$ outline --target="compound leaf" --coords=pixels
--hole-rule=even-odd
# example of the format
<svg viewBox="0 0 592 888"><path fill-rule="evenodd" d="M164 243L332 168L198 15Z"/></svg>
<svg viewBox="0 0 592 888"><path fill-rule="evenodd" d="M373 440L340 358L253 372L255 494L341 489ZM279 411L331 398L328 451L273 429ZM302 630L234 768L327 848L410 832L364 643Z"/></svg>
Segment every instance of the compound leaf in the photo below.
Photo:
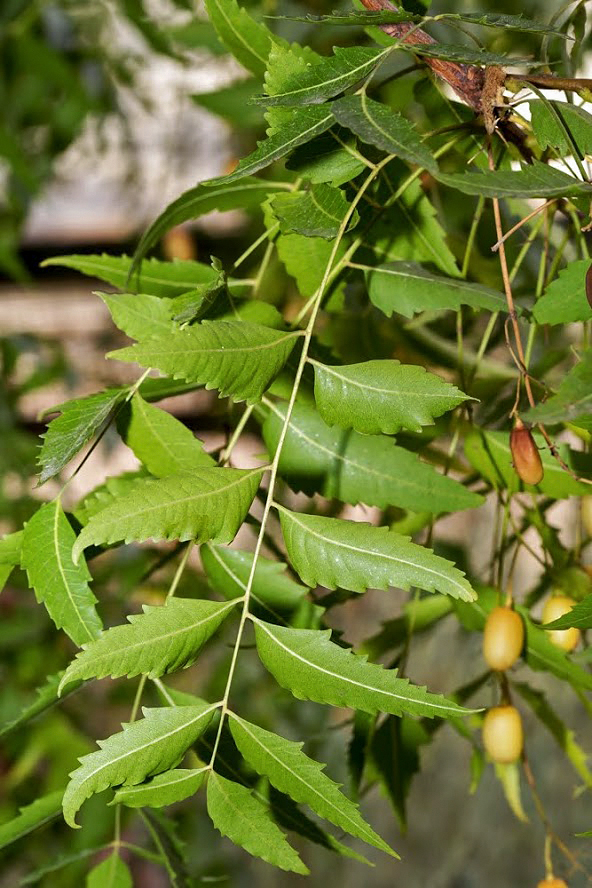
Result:
<svg viewBox="0 0 592 888"><path fill-rule="evenodd" d="M422 426L432 424L435 418L466 400L467 396L454 386L445 382L437 376L416 365L403 365L395 360L372 360L363 363L340 366L330 366L314 361L315 387L315 399L321 418L330 425L338 425L345 428L351 427L364 434L394 434L403 428L416 432L421 431Z"/></svg>
<svg viewBox="0 0 592 888"><path fill-rule="evenodd" d="M236 401L257 402L284 365L301 334L275 330L258 324L245 321L220 321L206 322L114 352L108 355L123 361L135 362L147 367L154 367L174 377L204 384L208 389L217 388L222 396L231 396Z"/></svg>
<svg viewBox="0 0 592 888"><path fill-rule="evenodd" d="M427 692L425 688L411 685L408 680L398 678L396 672L368 662L366 658L330 641L331 630L295 629L268 624L254 618L257 648L261 661L282 687L288 689L298 698L375 713L382 712L444 718L466 715L469 711L440 695Z"/></svg>
<svg viewBox="0 0 592 888"><path fill-rule="evenodd" d="M62 509L60 502L56 500L42 505L25 526L22 553L22 567L26 570L30 585L34 589L37 600L44 605L57 628L62 628L78 646L93 639L101 632L102 624L95 607L96 599L89 587L90 574L85 563L75 565L72 560L72 547L76 539L76 535Z"/></svg>
<svg viewBox="0 0 592 888"><path fill-rule="evenodd" d="M78 538L72 554L76 561L84 548L92 544L109 544L122 540L126 542L167 539L230 542L245 518L258 487L263 469L244 470L214 467L197 469L191 473L154 480L139 479L131 482L126 492L92 516Z"/></svg>
<svg viewBox="0 0 592 888"><path fill-rule="evenodd" d="M284 835L271 818L267 808L255 798L249 789L212 772L209 776L207 787L207 805L208 813L214 825L221 834L250 853L281 869L306 875L308 871L296 852L286 840Z"/></svg>
<svg viewBox="0 0 592 888"><path fill-rule="evenodd" d="M79 768L73 772L63 798L64 819L73 828L79 828L74 818L84 801L92 795L113 786L129 786L141 783L148 777L175 767L189 748L207 727L218 704L211 705L202 701L199 705L143 709L144 718L123 726L123 731L97 743L100 749L81 758Z"/></svg>
<svg viewBox="0 0 592 888"><path fill-rule="evenodd" d="M144 613L128 616L129 625L116 626L107 630L95 641L85 645L68 667L60 684L60 691L73 681L89 678L132 676L146 673L151 679L189 666L194 662L201 647L214 633L229 614L236 602L216 602L198 599L171 598L164 606L154 606L144 605Z"/></svg>

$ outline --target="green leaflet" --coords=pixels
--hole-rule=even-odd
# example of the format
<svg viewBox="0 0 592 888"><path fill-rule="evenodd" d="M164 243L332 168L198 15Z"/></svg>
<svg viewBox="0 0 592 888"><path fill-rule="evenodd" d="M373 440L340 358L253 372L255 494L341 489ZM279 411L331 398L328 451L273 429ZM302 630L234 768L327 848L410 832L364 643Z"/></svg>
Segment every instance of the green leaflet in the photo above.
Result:
<svg viewBox="0 0 592 888"><path fill-rule="evenodd" d="M301 335L300 331L292 332L278 331L258 324L245 321L221 321L209 321L111 353L108 357L149 367L154 367L174 377L205 384L208 389L217 388L222 396L231 396L236 401L256 402L281 370Z"/></svg>
<svg viewBox="0 0 592 888"><path fill-rule="evenodd" d="M549 147L556 149L561 156L574 154L574 143L582 158L587 154L592 154L592 115L581 107L564 102L534 100L529 102L531 113L532 128L541 150L545 150Z"/></svg>
<svg viewBox="0 0 592 888"><path fill-rule="evenodd" d="M221 834L253 855L284 870L295 872L305 875L309 872L295 851L286 840L284 835L270 817L268 809L254 797L249 789L225 778L212 771L208 777L207 792L207 805L208 813L214 825Z"/></svg>
<svg viewBox="0 0 592 888"><path fill-rule="evenodd" d="M294 110L288 119L274 129L267 138L259 143L257 148L253 153L242 159L235 170L230 174L211 180L211 185L233 182L255 173L284 157L297 147L308 142L330 128L334 121L331 113L323 106L315 105Z"/></svg>
<svg viewBox="0 0 592 888"><path fill-rule="evenodd" d="M144 784L132 787L124 787L116 792L111 804L122 804L133 808L146 806L155 808L170 805L183 800L197 793L203 782L207 771L206 767L192 770L184 769L174 769L158 775L152 778Z"/></svg>
<svg viewBox="0 0 592 888"><path fill-rule="evenodd" d="M364 434L394 434L403 428L416 432L420 432L423 425L432 425L434 419L469 398L454 386L416 365L403 365L395 360L374 360L361 363L342 366L328 366L313 360L315 379L315 399L320 415L330 425L338 425L346 428L351 427Z"/></svg>
<svg viewBox="0 0 592 888"><path fill-rule="evenodd" d="M74 512L76 519L83 525L87 524L90 519L108 505L114 502L117 498L133 489L136 482L150 477L146 470L142 468L137 471L128 472L108 478L102 483L88 493L78 504Z"/></svg>
<svg viewBox="0 0 592 888"><path fill-rule="evenodd" d="M45 710L58 703L58 688L64 673L63 671L55 674L50 675L42 685L36 689L36 696L30 703L24 706L18 714L10 721L4 724L0 729L0 739L23 726ZM70 690L74 691L79 685L77 684L72 686Z"/></svg>
<svg viewBox="0 0 592 888"><path fill-rule="evenodd" d="M297 802L306 804L319 815L348 833L393 856L399 857L371 828L361 816L356 805L343 794L336 783L323 773L325 765L315 761L303 753L301 743L295 743L250 723L230 712L230 729L240 752L257 773L268 778L273 786Z"/></svg>
<svg viewBox="0 0 592 888"><path fill-rule="evenodd" d="M352 133L341 127L334 126L331 130L298 148L292 153L286 162L286 167L294 171L300 176L315 184L327 182L336 187L355 179L365 168L365 164L355 155L351 153L351 149L356 147L356 141Z"/></svg>
<svg viewBox="0 0 592 888"><path fill-rule="evenodd" d="M97 637L103 624L95 608L96 599L89 587L90 574L85 563L75 565L72 561L72 547L77 537L62 509L59 500L42 505L25 526L22 553L22 567L27 573L30 585L34 589L37 600L44 605L57 628L62 628L78 646Z"/></svg>
<svg viewBox="0 0 592 888"><path fill-rule="evenodd" d="M209 18L223 44L242 65L258 77L263 76L272 46L276 45L285 46L286 42L272 33L265 25L257 22L234 0L206 0L205 4Z"/></svg>
<svg viewBox="0 0 592 888"><path fill-rule="evenodd" d="M131 293L113 294L98 292L97 294L106 305L116 326L133 339L140 340L172 332L176 328L172 317L173 307L171 299L145 294L135 294Z"/></svg>
<svg viewBox="0 0 592 888"><path fill-rule="evenodd" d="M153 476L159 477L191 471L202 467L215 465L215 460L204 451L202 442L194 436L192 432L176 418L164 410L151 406L137 392L117 415L117 428L123 440Z"/></svg>
<svg viewBox="0 0 592 888"><path fill-rule="evenodd" d="M447 233L438 220L436 209L417 181L413 180L407 187L396 203L383 214L372 230L373 234L366 244L374 253L379 263L389 262L393 260L410 260L430 263L445 275L458 278L460 274L454 256L447 243ZM394 182L409 174L403 162L395 160L388 167L389 178ZM392 193L385 189L382 193L382 199L386 201Z"/></svg>
<svg viewBox="0 0 592 888"><path fill-rule="evenodd" d="M267 181L254 178L246 178L237 183L213 185L202 183L188 190L166 207L143 235L135 252L130 274L135 274L144 256L166 231L181 223L198 217L213 210L225 211L237 208L245 209L259 206L269 193L290 189L289 183ZM191 289L195 283L185 289Z"/></svg>
<svg viewBox="0 0 592 888"><path fill-rule="evenodd" d="M437 179L445 185L470 195L481 195L487 197L511 197L524 198L547 197L566 197L592 193L592 185L578 180L562 171L535 160L532 165L525 166L519 171L502 170L451 174L437 173Z"/></svg>
<svg viewBox="0 0 592 888"><path fill-rule="evenodd" d="M288 195L279 195L274 198L272 205L275 216L280 220L282 233L293 231L307 237L321 237L331 240L337 236L350 206L342 190L325 184L319 184L304 192L298 192ZM358 213L354 212L347 226L347 232L359 223Z"/></svg>
<svg viewBox="0 0 592 888"><path fill-rule="evenodd" d="M144 605L144 613L128 616L129 624L112 627L78 653L65 672L59 687L59 693L71 682L89 678L132 676L143 674L153 678L190 666L195 660L200 649L216 631L232 610L236 602L222 603L198 599L171 598L164 606L154 606Z"/></svg>
<svg viewBox="0 0 592 888"><path fill-rule="evenodd" d="M197 469L190 473L154 480L139 479L129 485L128 491L98 513L92 516L77 539L71 556L77 560L85 547L94 544L109 544L122 540L126 542L165 539L230 542L245 518L259 485L264 469L244 470L214 467Z"/></svg>
<svg viewBox="0 0 592 888"><path fill-rule="evenodd" d="M550 397L543 403L531 409L523 416L529 422L542 422L550 425L562 422L574 422L578 424L579 417L585 417L587 429L590 425L592 410L592 349L587 349L580 354L581 361L565 375L556 394Z"/></svg>
<svg viewBox="0 0 592 888"><path fill-rule="evenodd" d="M517 492L521 487L521 482L513 467L509 443L510 433L498 431L485 432L475 429L468 434L465 440L465 454L471 465L496 489L506 489L511 493ZM545 475L536 490L557 500L572 495L584 495L590 492L590 485L577 481L564 471L548 450L541 435L534 433L534 438L539 448ZM592 474L592 464L588 455L571 450L564 445L559 445L558 450L563 460L579 475L585 476ZM525 484L525 489L534 489Z"/></svg>
<svg viewBox="0 0 592 888"><path fill-rule="evenodd" d="M266 84L270 95L258 97L258 101L268 107L279 105L295 105L316 103L334 96L368 76L378 63L392 51L391 47L382 50L364 47L334 47L334 56L326 57L313 65L303 65L297 71L288 53L276 50L270 54Z"/></svg>
<svg viewBox="0 0 592 888"><path fill-rule="evenodd" d="M63 812L65 821L73 828L79 828L74 818L84 801L92 795L110 787L121 785L128 786L143 782L146 778L174 767L179 763L187 750L205 730L219 704L209 705L201 700L200 705L143 709L144 718L124 726L122 732L98 742L100 749L81 758L79 768L73 772L63 798Z"/></svg>
<svg viewBox="0 0 592 888"><path fill-rule="evenodd" d="M208 544L202 547L200 553L204 569L212 588L228 599L242 597L245 593L253 561L253 553L225 547ZM285 575L286 565L260 556L257 562L251 593L251 598L261 606L283 611L293 611L307 595L308 589Z"/></svg>
<svg viewBox="0 0 592 888"><path fill-rule="evenodd" d="M90 871L87 877L86 888L133 888L133 883L131 874L125 862L122 860L116 850L111 855L103 860Z"/></svg>
<svg viewBox="0 0 592 888"><path fill-rule="evenodd" d="M461 305L468 305L475 309L482 308L492 311L507 311L507 302L502 294L488 287L454 278L433 275L416 263L400 261L367 268L368 291L372 303L389 317L395 312L410 317L422 311L458 310Z"/></svg>
<svg viewBox="0 0 592 888"><path fill-rule="evenodd" d="M341 124L350 129L365 142L375 146L390 154L396 155L409 162L420 166L435 174L437 168L436 161L420 139L414 128L406 118L386 106L367 97L366 93L347 96L332 103L331 110L336 120Z"/></svg>
<svg viewBox="0 0 592 888"><path fill-rule="evenodd" d="M368 662L365 658L337 645L330 640L331 630L310 630L286 628L265 623L254 619L257 648L261 660L281 686L288 689L298 698L375 713L382 712L444 718L466 715L469 711L440 695L428 693L425 688L411 685L407 679L397 678L396 672Z"/></svg>
<svg viewBox="0 0 592 888"><path fill-rule="evenodd" d="M23 531L18 531L13 533L5 535L0 541L0 592L2 591L14 568L20 565L21 561L21 553L22 547Z"/></svg>
<svg viewBox="0 0 592 888"><path fill-rule="evenodd" d="M512 685L529 705L537 717L549 731L572 764L574 768L588 787L592 788L592 774L587 765L587 755L577 742L573 731L569 729L551 707L543 693L524 683L513 681Z"/></svg>
<svg viewBox="0 0 592 888"><path fill-rule="evenodd" d="M191 290L199 283L210 282L216 275L211 266L194 261L176 259L166 262L153 259L143 261L140 271L133 277L132 282L138 292L160 297L173 297ZM122 290L126 287L132 264L132 258L125 256L103 255L73 255L53 257L42 262L41 266L62 266L74 269L86 275L98 278Z"/></svg>
<svg viewBox="0 0 592 888"><path fill-rule="evenodd" d="M289 796L278 791L270 784L268 789L269 801L273 816L278 825L326 849L367 865L372 865L365 857L338 841L331 835L319 827L319 825L304 813Z"/></svg>
<svg viewBox="0 0 592 888"><path fill-rule="evenodd" d="M486 51L480 48L474 50L462 44L446 44L442 43L426 44L407 44L401 43L398 48L403 49L416 55L470 65L506 66L510 60L507 55ZM539 63L528 58L512 57L511 64L534 67Z"/></svg>
<svg viewBox="0 0 592 888"><path fill-rule="evenodd" d="M56 406L53 411L60 411L61 415L50 422L47 431L43 436L44 440L38 459L41 470L38 486L57 475L103 427L109 420L118 406L127 395L128 389L121 387L106 390L86 397L72 400Z"/></svg>
<svg viewBox="0 0 592 888"><path fill-rule="evenodd" d="M18 815L11 820L0 825L0 849L4 848L38 828L56 818L60 815L63 790L59 789L41 797L20 810Z"/></svg>
<svg viewBox="0 0 592 888"><path fill-rule="evenodd" d="M408 12L385 9L374 11L367 10L350 12L342 14L336 13L325 15L313 15L313 14L286 16L290 21L301 21L310 24L324 24L354 26L358 27L385 24L395 24L409 22L420 24L432 21L457 21L497 28L527 32L548 33L565 38L564 34L546 25L527 18L522 15L510 15L495 13L449 13L439 14L435 17L419 15Z"/></svg>
<svg viewBox="0 0 592 888"><path fill-rule="evenodd" d="M585 278L590 265L590 260L580 260L569 263L550 284L545 292L533 307L533 315L538 324L556 324L590 320L592 316L592 309L587 300L585 288Z"/></svg>
<svg viewBox="0 0 592 888"><path fill-rule="evenodd" d="M294 513L278 505L284 541L291 563L304 582L311 587L322 585L329 589L341 588L360 593L369 588L386 590L390 586L408 590L414 586L429 592L437 591L465 601L474 600L475 594L463 573L450 562L436 555L430 550L414 543L408 538L382 527L340 519Z"/></svg>
<svg viewBox="0 0 592 888"><path fill-rule="evenodd" d="M297 491L303 490L309 495L319 491L323 496L354 504L363 503L383 508L392 505L414 510L436 513L476 507L483 502L482 498L468 490L452 478L441 474L432 466L419 460L416 454L395 445L392 440L383 436L366 435L327 426L313 408L296 403L280 457L279 474ZM286 403L271 404L263 425L263 434L268 452L273 453L277 447L286 412Z"/></svg>
<svg viewBox="0 0 592 888"><path fill-rule="evenodd" d="M528 818L523 808L521 799L520 778L520 774L518 763L505 764L495 763L494 768L496 776L500 782L507 802L514 815L522 822L528 822Z"/></svg>

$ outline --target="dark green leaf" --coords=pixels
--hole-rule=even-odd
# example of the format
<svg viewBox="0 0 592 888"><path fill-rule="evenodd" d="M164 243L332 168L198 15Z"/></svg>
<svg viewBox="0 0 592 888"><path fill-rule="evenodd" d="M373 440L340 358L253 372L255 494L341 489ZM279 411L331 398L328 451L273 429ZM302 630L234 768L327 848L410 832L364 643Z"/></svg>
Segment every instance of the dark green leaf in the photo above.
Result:
<svg viewBox="0 0 592 888"><path fill-rule="evenodd" d="M59 789L39 798L29 805L21 809L18 815L11 820L0 825L0 849L4 848L38 828L58 817L61 812L63 790Z"/></svg>
<svg viewBox="0 0 592 888"><path fill-rule="evenodd" d="M296 192L290 195L277 195L272 204L274 213L281 223L281 229L284 233L293 231L308 237L322 237L330 240L337 237L350 206L344 194L340 189L324 184L319 184L304 192ZM359 216L354 212L345 230L350 230L358 224Z"/></svg>
<svg viewBox="0 0 592 888"><path fill-rule="evenodd" d="M551 425L562 422L573 422L577 423L580 416L592 413L592 349L587 349L581 353L581 360L563 379L557 392L544 402L531 409L524 415L524 419L532 423L541 422Z"/></svg>
<svg viewBox="0 0 592 888"><path fill-rule="evenodd" d="M581 107L564 102L551 102L547 100L534 100L529 103L533 130L540 148L544 150L550 147L556 149L561 156L574 154L574 143L577 148L581 157L592 153L592 115Z"/></svg>
<svg viewBox="0 0 592 888"><path fill-rule="evenodd" d="M592 184L580 181L562 171L535 160L532 165L525 166L519 171L502 170L451 174L438 173L437 178L443 184L469 195L480 195L491 198L511 197L524 198L577 196L592 193Z"/></svg>
<svg viewBox="0 0 592 888"><path fill-rule="evenodd" d="M580 260L569 263L558 275L547 288L545 292L533 307L533 315L538 324L561 324L588 320L592 319L592 308L587 302L585 284L586 274L590 266L590 260Z"/></svg>
<svg viewBox="0 0 592 888"><path fill-rule="evenodd" d="M255 798L249 789L212 772L209 776L207 787L207 799L208 813L219 832L250 853L281 869L306 875L309 871L286 840L284 835L271 819L267 808Z"/></svg>
<svg viewBox="0 0 592 888"><path fill-rule="evenodd" d="M383 104L368 98L366 93L344 97L331 105L331 111L339 123L350 129L365 142L391 154L396 155L409 162L421 166L434 174L437 169L436 161L420 139L412 125L404 117Z"/></svg>
<svg viewBox="0 0 592 888"><path fill-rule="evenodd" d="M123 804L129 807L151 807L155 808L167 806L183 800L197 793L203 783L207 769L203 768L191 770L185 769L174 769L155 776L145 783L132 787L125 787L117 791L111 804Z"/></svg>
<svg viewBox="0 0 592 888"><path fill-rule="evenodd" d="M63 403L52 409L62 414L49 424L38 459L41 469L39 485L56 476L107 423L117 407L127 395L128 390L124 388L113 388L82 398Z"/></svg>

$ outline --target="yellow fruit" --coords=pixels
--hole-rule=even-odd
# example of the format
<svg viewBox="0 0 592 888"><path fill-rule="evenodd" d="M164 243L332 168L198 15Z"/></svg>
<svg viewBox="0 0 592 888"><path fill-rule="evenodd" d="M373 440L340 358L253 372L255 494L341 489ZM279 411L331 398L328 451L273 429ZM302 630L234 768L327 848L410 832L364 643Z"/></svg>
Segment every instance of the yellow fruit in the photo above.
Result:
<svg viewBox="0 0 592 888"><path fill-rule="evenodd" d="M492 610L487 619L485 626L483 640L483 657L491 669L501 671L508 669L519 658L524 642L524 625L521 617L517 612L508 607L497 607Z"/></svg>
<svg viewBox="0 0 592 888"><path fill-rule="evenodd" d="M555 594L549 597L544 606L542 617L542 623L545 624L552 622L570 611L576 602L569 597L561 594ZM548 631L548 635L553 644L568 652L573 650L578 643L580 636L580 629L573 627L572 628L561 630L554 629Z"/></svg>
<svg viewBox="0 0 592 888"><path fill-rule="evenodd" d="M592 537L592 495L586 495L581 498L581 514L582 522L588 536L588 537Z"/></svg>
<svg viewBox="0 0 592 888"><path fill-rule="evenodd" d="M510 448L514 467L521 480L527 484L536 485L542 480L544 472L540 455L533 437L529 429L525 427L520 419L516 418L514 427L510 435Z"/></svg>
<svg viewBox="0 0 592 888"><path fill-rule="evenodd" d="M509 704L491 708L486 714L483 722L482 733L484 748L494 762L502 764L508 764L517 761L522 751L523 745L523 732L521 718L517 709Z"/></svg>
<svg viewBox="0 0 592 888"><path fill-rule="evenodd" d="M568 888L567 883L563 879L557 878L547 878L539 882L537 888Z"/></svg>

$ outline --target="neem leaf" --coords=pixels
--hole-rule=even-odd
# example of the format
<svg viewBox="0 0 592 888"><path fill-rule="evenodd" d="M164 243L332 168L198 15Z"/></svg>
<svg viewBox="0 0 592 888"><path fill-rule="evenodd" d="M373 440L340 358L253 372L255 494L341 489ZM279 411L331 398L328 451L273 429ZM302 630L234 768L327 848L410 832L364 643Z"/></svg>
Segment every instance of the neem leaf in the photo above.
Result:
<svg viewBox="0 0 592 888"><path fill-rule="evenodd" d="M249 789L212 772L209 776L207 787L207 803L208 813L214 825L221 834L250 853L281 869L306 875L309 871L270 816L267 808L255 798Z"/></svg>
<svg viewBox="0 0 592 888"><path fill-rule="evenodd" d="M275 197L272 204L274 213L280 222L282 233L293 231L308 237L322 237L330 240L337 237L350 206L342 190L326 184L321 183L304 192L298 192L288 195L279 195ZM347 232L359 223L359 215L354 211L347 227Z"/></svg>
<svg viewBox="0 0 592 888"><path fill-rule="evenodd" d="M301 335L300 331L291 332L279 331L252 322L218 320L205 322L108 354L112 358L156 368L174 377L204 384L208 389L217 388L222 396L230 396L237 401L245 400L252 403L258 400L284 365Z"/></svg>
<svg viewBox="0 0 592 888"><path fill-rule="evenodd" d="M103 860L92 869L88 874L86 882L86 888L133 888L133 883L131 874L125 862L122 860L117 851L114 850L111 855Z"/></svg>
<svg viewBox="0 0 592 888"><path fill-rule="evenodd" d="M173 302L169 299L147 294L133 293L111 294L99 292L97 294L106 305L116 326L133 339L140 340L171 332L176 328L173 319Z"/></svg>
<svg viewBox="0 0 592 888"><path fill-rule="evenodd" d="M533 164L524 166L520 171L503 170L446 174L440 172L436 175L440 182L465 194L489 197L511 197L524 198L547 197L567 197L592 193L592 185L574 178L560 170L535 160Z"/></svg>
<svg viewBox="0 0 592 888"><path fill-rule="evenodd" d="M381 103L368 98L365 93L343 97L332 103L331 110L336 120L344 126L350 129L365 142L373 145L391 154L396 155L409 162L420 166L433 173L437 171L437 164L427 147L423 144L411 123L403 116Z"/></svg>
<svg viewBox="0 0 592 888"><path fill-rule="evenodd" d="M278 506L284 539L291 563L304 582L311 587L321 585L331 590L339 587L360 593L369 588L386 589L391 586L407 590L413 586L432 592L436 591L467 601L474 600L475 594L465 577L452 563L386 527L378 527L360 522L295 513Z"/></svg>
<svg viewBox="0 0 592 888"><path fill-rule="evenodd" d="M90 641L98 635L103 626L95 607L96 599L89 587L91 577L85 562L74 564L72 560L72 548L76 540L76 535L62 509L59 499L41 506L25 526L22 553L22 563L38 601L43 603L57 628L62 628L77 645Z"/></svg>
<svg viewBox="0 0 592 888"><path fill-rule="evenodd" d="M109 420L117 407L124 399L128 392L127 388L121 387L106 390L86 397L72 400L56 406L52 411L60 411L61 415L50 422L38 459L41 469L39 485L56 476L103 427Z"/></svg>
<svg viewBox="0 0 592 888"><path fill-rule="evenodd" d="M204 767L197 769L173 769L157 775L145 783L136 786L119 789L110 804L123 804L131 808L146 807L151 807L155 808L167 806L183 800L195 794L201 787L208 769Z"/></svg>
<svg viewBox="0 0 592 888"><path fill-rule="evenodd" d="M72 555L76 561L84 548L92 544L109 544L122 540L126 542L167 539L230 542L245 518L259 485L263 469L244 470L214 467L197 469L190 473L154 480L142 478L131 482L124 494L92 516L76 541Z"/></svg>
<svg viewBox="0 0 592 888"><path fill-rule="evenodd" d="M403 365L395 360L373 360L362 363L340 366L330 366L314 361L315 385L315 399L322 418L330 425L338 425L346 428L351 427L364 434L394 434L402 428L417 432L425 425L432 425L435 418L466 400L467 396L455 387L417 365Z"/></svg>
<svg viewBox="0 0 592 888"><path fill-rule="evenodd" d="M221 603L207 600L172 598L163 606L144 605L144 613L128 616L129 624L112 627L104 632L93 642L85 645L68 667L60 684L60 691L72 681L93 678L145 675L153 678L190 666L195 660L200 649L216 631L232 610L235 601Z"/></svg>
<svg viewBox="0 0 592 888"><path fill-rule="evenodd" d="M63 790L59 789L37 799L29 805L20 809L19 814L11 820L0 825L0 850L9 845L59 816L61 809Z"/></svg>
<svg viewBox="0 0 592 888"><path fill-rule="evenodd" d="M507 311L507 304L503 294L482 285L458 279L434 275L415 263L399 261L367 269L368 289L371 302L389 317L395 312L410 317L422 311L457 310L463 305L495 311Z"/></svg>
<svg viewBox="0 0 592 888"><path fill-rule="evenodd" d="M159 477L186 472L202 467L215 465L215 460L204 451L202 442L194 436L190 429L165 410L152 406L137 393L133 397L119 412L117 418L117 428L123 440L153 476Z"/></svg>
<svg viewBox="0 0 592 888"><path fill-rule="evenodd" d="M173 297L191 290L201 283L210 282L216 275L211 266L196 261L175 259L167 262L154 259L143 260L140 271L132 278L134 289L141 293L146 293L158 297ZM133 260L127 256L103 255L69 255L50 258L41 263L41 267L52 266L62 266L74 269L85 275L98 278L122 290L126 287Z"/></svg>
<svg viewBox="0 0 592 888"><path fill-rule="evenodd" d="M541 297L534 305L532 311L536 322L540 324L561 324L588 320L592 319L592 308L587 301L585 282L587 273L591 266L589 260L578 260L568 264L551 283Z"/></svg>
<svg viewBox="0 0 592 888"><path fill-rule="evenodd" d="M440 695L427 692L425 688L411 685L408 680L398 678L396 672L368 662L365 658L330 641L331 630L306 630L275 626L254 618L257 648L261 661L282 687L287 688L298 698L375 713L382 712L444 718L466 715L469 711Z"/></svg>
<svg viewBox="0 0 592 888"><path fill-rule="evenodd" d="M267 777L276 788L297 802L309 805L315 813L352 835L392 855L398 857L362 818L356 805L341 792L338 785L323 773L324 765L308 757L302 750L302 743L296 743L263 729L240 718L230 712L230 729L240 752L257 773Z"/></svg>
<svg viewBox="0 0 592 888"><path fill-rule="evenodd" d="M587 349L581 353L581 361L569 371L563 379L557 392L544 402L531 409L523 416L529 422L542 422L550 425L562 422L573 422L577 423L580 416L592 413L592 349Z"/></svg>
<svg viewBox="0 0 592 888"><path fill-rule="evenodd" d="M123 731L98 742L100 749L81 758L79 768L73 772L63 798L64 820L73 828L78 828L74 817L84 801L92 795L113 786L129 786L141 783L148 777L175 767L181 760L186 751L205 730L219 704L207 704L201 700L200 705L143 709L144 718L123 726Z"/></svg>
<svg viewBox="0 0 592 888"><path fill-rule="evenodd" d="M549 147L556 148L560 155L570 155L574 153L574 143L577 148L581 157L588 154L592 154L592 115L581 107L565 102L558 102L546 100L531 100L530 104L532 128L540 147L543 151Z"/></svg>
<svg viewBox="0 0 592 888"><path fill-rule="evenodd" d="M295 491L303 490L309 495L319 491L323 496L354 504L363 503L384 508L392 504L406 509L436 513L478 507L484 500L451 477L440 473L434 466L420 460L415 453L395 445L392 439L381 435L362 435L356 432L328 426L313 407L295 404L280 456L279 473ZM286 402L268 404L268 412L263 425L263 436L269 453L275 452L286 416Z"/></svg>

